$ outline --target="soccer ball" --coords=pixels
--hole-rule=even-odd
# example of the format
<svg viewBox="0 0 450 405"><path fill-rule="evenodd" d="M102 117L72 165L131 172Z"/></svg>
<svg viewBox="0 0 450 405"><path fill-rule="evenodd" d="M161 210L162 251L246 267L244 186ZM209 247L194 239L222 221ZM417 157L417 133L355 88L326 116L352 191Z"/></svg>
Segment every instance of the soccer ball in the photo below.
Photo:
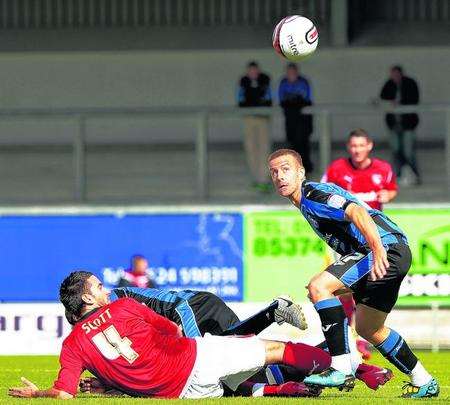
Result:
<svg viewBox="0 0 450 405"><path fill-rule="evenodd" d="M294 15L283 18L276 26L273 33L273 46L276 52L283 56L290 61L297 61L302 60L314 52L318 44L318 32L313 22L307 18L299 15Z"/></svg>

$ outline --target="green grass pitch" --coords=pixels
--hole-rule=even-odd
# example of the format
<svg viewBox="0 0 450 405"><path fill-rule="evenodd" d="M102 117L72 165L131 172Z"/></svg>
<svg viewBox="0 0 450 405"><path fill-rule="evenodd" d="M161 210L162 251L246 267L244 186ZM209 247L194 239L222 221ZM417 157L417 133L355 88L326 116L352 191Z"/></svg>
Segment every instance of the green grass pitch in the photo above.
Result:
<svg viewBox="0 0 450 405"><path fill-rule="evenodd" d="M363 404L367 405L417 402L417 400L406 400L399 398L401 387L405 378L400 372L396 372L395 378L383 388L377 391L368 390L362 383L358 383L354 390L349 393L342 393L336 390L325 390L318 399L282 398L227 398L200 400L194 402L200 404L231 404L235 405L242 404L276 404L321 403ZM55 378L58 367L57 357L51 356L0 356L0 404L45 403L55 404L59 402L67 403L67 401L59 401L47 399L14 399L7 396L7 387L20 385L20 377L23 375L43 389L50 386ZM420 352L418 354L424 364L440 382L441 388L440 397L433 399L428 399L427 402L444 403L450 404L450 352L445 351L440 353ZM102 398L80 394L72 403L103 404L133 404L149 400L134 398ZM380 356L376 353L371 361L381 365L389 364ZM159 400L158 403L164 404L186 402L179 400Z"/></svg>

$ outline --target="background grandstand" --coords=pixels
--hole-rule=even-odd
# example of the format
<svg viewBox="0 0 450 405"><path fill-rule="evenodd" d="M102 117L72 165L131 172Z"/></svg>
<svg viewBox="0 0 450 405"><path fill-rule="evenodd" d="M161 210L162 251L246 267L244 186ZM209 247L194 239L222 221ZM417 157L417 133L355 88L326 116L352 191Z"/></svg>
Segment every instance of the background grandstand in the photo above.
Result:
<svg viewBox="0 0 450 405"><path fill-rule="evenodd" d="M421 185L401 186L395 203L387 206L388 214L406 230L413 248L414 265L402 291L400 306L392 314L393 321L415 346L435 351L450 347L450 119L450 0L64 0L0 0L0 229L2 277L0 289L0 354L55 354L69 329L57 300L58 283L73 268L89 268L112 286L128 263L128 257L138 252L149 258L151 275L161 287L207 289L222 295L243 316L280 293L288 292L301 301L307 301L303 287L307 279L325 265L325 250L295 211L273 193L262 194L250 187L251 179L244 154L242 118L247 112L235 106L237 82L249 61L256 60L271 77L274 95L286 65L271 48L271 30L282 17L292 14L306 15L317 24L320 33L319 48L313 56L300 64L301 72L312 82L314 105L308 109L315 116L312 143L315 168L310 178L318 182L331 159L345 155L344 143L350 129L364 127L375 140L376 156L391 161L384 115L389 106L374 103L392 65L402 65L407 75L419 81L421 104L397 111L418 112L421 120L417 130L419 164L423 176ZM271 116L271 135L274 147L284 145L283 115L275 97L273 106L258 110ZM283 243L289 236L297 241L295 250L287 251ZM312 323L318 322L312 310L307 308Z"/></svg>

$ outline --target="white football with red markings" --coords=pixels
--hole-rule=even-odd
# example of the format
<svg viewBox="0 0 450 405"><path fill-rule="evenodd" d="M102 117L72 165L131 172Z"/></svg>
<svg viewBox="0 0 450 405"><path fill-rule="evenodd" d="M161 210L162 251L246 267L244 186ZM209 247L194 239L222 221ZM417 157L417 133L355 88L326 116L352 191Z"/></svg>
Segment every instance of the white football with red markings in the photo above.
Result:
<svg viewBox="0 0 450 405"><path fill-rule="evenodd" d="M290 61L299 61L310 55L316 50L318 43L318 32L313 22L307 18L299 15L292 15L284 18L277 24L274 30L272 39L275 51Z"/></svg>

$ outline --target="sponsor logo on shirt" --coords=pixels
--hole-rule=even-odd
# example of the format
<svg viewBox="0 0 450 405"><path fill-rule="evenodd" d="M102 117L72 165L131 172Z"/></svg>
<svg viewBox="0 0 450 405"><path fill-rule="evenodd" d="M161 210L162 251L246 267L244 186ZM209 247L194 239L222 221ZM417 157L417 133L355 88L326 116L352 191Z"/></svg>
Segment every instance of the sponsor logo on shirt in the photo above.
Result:
<svg viewBox="0 0 450 405"><path fill-rule="evenodd" d="M344 175L343 178L346 182L351 184L353 182L353 178L352 177L348 175Z"/></svg>

